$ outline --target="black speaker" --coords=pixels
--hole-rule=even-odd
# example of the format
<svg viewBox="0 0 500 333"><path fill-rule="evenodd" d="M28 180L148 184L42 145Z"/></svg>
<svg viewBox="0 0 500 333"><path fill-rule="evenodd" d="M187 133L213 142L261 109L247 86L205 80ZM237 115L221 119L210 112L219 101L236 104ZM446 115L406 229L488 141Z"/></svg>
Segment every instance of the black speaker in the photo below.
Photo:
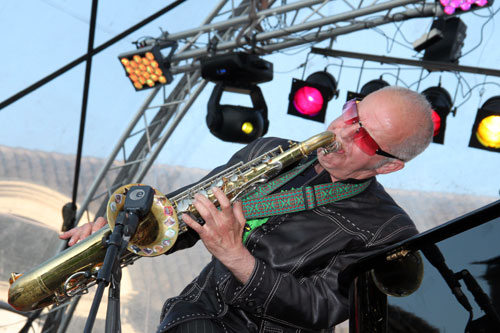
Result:
<svg viewBox="0 0 500 333"><path fill-rule="evenodd" d="M446 18L440 18L434 21L431 27L431 30L435 28L441 31L443 35L442 39L428 47L425 51L423 58L423 60L444 62L457 63L461 55L461 51L464 44L464 40L466 36L466 25L457 17Z"/></svg>
<svg viewBox="0 0 500 333"><path fill-rule="evenodd" d="M236 52L207 57L200 59L202 70L202 77L207 80L213 82L242 82L252 84L256 84L271 81L273 78L273 65L272 63L258 57L258 55L241 52Z"/></svg>

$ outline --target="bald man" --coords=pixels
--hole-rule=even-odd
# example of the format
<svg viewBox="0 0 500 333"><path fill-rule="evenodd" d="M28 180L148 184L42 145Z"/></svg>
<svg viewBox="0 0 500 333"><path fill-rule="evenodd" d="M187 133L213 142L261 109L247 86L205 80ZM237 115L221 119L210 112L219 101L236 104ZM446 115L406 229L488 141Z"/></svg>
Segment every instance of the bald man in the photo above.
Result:
<svg viewBox="0 0 500 333"><path fill-rule="evenodd" d="M334 331L334 326L348 318L348 300L339 292L337 278L340 271L360 258L390 244L400 241L416 234L417 230L409 217L393 200L376 180L375 175L396 172L428 146L432 139L433 127L429 102L421 95L401 87L386 87L367 96L362 101L352 100L345 104L339 117L329 124L327 130L335 133L341 149L334 152L326 152L321 149L289 170L295 175L268 195L299 195L294 189L310 190L326 199L318 205L315 200L302 211L249 219L244 216L241 202L231 203L220 189L212 189L220 204L218 209L204 196L196 194L194 205L205 222L202 226L187 215L182 217L191 229L179 237L171 252L191 246L200 238L214 258L179 296L167 300L163 308L158 332L281 332ZM261 138L250 144L235 154L228 163L214 170L212 175L240 161L246 162L279 145L287 146L287 140L275 138ZM107 223L102 217L94 222L67 232L60 236L74 244ZM166 196L174 195L183 189Z"/></svg>

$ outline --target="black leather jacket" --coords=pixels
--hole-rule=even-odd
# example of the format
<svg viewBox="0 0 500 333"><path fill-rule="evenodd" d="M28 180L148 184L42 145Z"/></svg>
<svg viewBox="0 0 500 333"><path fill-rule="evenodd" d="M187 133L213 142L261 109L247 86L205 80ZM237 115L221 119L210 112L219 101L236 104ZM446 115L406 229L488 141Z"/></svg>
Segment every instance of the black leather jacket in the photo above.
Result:
<svg viewBox="0 0 500 333"><path fill-rule="evenodd" d="M245 244L257 261L249 281L244 285L231 275L227 268L215 258L206 266L195 280L187 286L179 296L167 300L162 310L161 321L158 331L163 332L179 323L198 318L218 319L225 327L235 332L287 332L332 331L334 326L348 318L348 301L338 290L338 275L347 265L385 245L405 239L418 233L415 226L408 216L392 199L375 179L366 190L354 197L301 212L271 217L264 225L252 231ZM213 173L218 172L238 160L248 161L279 144L286 144L285 140L273 138L259 139L235 154L228 164L216 169ZM176 242L173 251L193 245L198 238L193 232L189 232ZM323 172L310 181L311 185L332 182L327 172Z"/></svg>

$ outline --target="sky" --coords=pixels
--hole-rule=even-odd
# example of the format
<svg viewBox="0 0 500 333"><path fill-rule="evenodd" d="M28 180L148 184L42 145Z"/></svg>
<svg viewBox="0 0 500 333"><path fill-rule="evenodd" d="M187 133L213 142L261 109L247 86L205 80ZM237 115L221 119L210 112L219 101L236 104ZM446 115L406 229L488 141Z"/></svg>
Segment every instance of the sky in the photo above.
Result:
<svg viewBox="0 0 500 333"><path fill-rule="evenodd" d="M328 104L327 119L337 118L348 91L357 91L365 82L381 77L391 85L402 85L418 91L440 84L452 95L457 116L448 116L445 145L432 144L423 154L396 173L378 178L387 188L448 192L498 197L500 188L498 173L500 154L467 147L478 107L489 98L500 94L500 79L483 75L428 72L416 67L388 65L346 58L330 58L309 54L310 45L285 50L263 57L274 64L274 80L260 85L268 107L270 126L267 135L303 140L324 130L328 123L318 123L287 115L288 96L293 78L301 78L326 68L339 82L340 96ZM0 3L0 29L3 39L0 55L0 102L86 53L92 1L80 2L48 0L33 0L23 1L5 0ZM117 57L121 53L135 49L133 42L145 36L157 37L164 31L175 33L198 27L216 2L190 0L100 53L93 58L83 149L83 155L107 158L121 135L148 95L149 91L136 92L125 76ZM83 63L0 111L0 145L67 154L76 154L85 68ZM211 135L205 123L206 105L214 84L209 83L179 125L157 158L156 163L210 169L224 162L243 145L223 142ZM410 20L339 36L332 44L333 49L418 60L423 55L411 49L411 43L429 30L432 20L427 18ZM497 15L500 5L498 1L491 7L459 16L467 26L467 35L462 52L461 65L498 69L500 54ZM95 48L167 5L165 1L110 1L99 2L95 42ZM321 11L326 15L335 13L341 1L331 1ZM327 40L316 47L330 47ZM165 87L166 94L173 88L173 84ZM230 96L235 102L248 103Z"/></svg>

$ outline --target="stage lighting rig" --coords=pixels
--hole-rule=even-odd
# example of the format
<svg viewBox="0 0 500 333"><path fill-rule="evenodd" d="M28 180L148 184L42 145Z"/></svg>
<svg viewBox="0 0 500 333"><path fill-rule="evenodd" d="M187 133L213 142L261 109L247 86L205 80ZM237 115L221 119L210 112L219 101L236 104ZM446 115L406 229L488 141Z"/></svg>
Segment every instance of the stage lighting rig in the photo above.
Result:
<svg viewBox="0 0 500 333"><path fill-rule="evenodd" d="M326 114L327 103L334 97L338 97L337 83L334 77L329 73L325 71L319 71L308 76L305 81L293 79L291 91L289 95L289 99L288 114L319 122L324 122Z"/></svg>
<svg viewBox="0 0 500 333"><path fill-rule="evenodd" d="M262 136L267 133L269 122L267 116L267 107L263 94L257 84L273 80L273 64L258 57L259 55L239 52L212 56L201 59L202 77L207 80L216 83L208 102L206 120L208 128L213 135L224 141L242 143L248 143ZM252 102L252 107L236 105L221 104L221 99L224 92L230 92L249 95Z"/></svg>
<svg viewBox="0 0 500 333"><path fill-rule="evenodd" d="M133 85L136 91L147 89L172 82L173 77L170 71L170 60L177 47L177 42L173 41L161 41L153 40L153 45L145 45L145 43L137 43L138 49L134 51L123 53L118 56L127 76ZM170 51L168 55L164 57L161 50L170 46Z"/></svg>
<svg viewBox="0 0 500 333"><path fill-rule="evenodd" d="M470 138L469 147L481 149L496 152L500 152L500 96L496 96L487 100L478 111L476 117L472 130L472 133Z"/></svg>
<svg viewBox="0 0 500 333"><path fill-rule="evenodd" d="M432 108L432 118L434 125L433 143L444 144L444 136L446 128L446 119L449 114L452 110L453 103L450 95L445 89L438 85L439 86L430 87L424 90L422 93L430 103Z"/></svg>

